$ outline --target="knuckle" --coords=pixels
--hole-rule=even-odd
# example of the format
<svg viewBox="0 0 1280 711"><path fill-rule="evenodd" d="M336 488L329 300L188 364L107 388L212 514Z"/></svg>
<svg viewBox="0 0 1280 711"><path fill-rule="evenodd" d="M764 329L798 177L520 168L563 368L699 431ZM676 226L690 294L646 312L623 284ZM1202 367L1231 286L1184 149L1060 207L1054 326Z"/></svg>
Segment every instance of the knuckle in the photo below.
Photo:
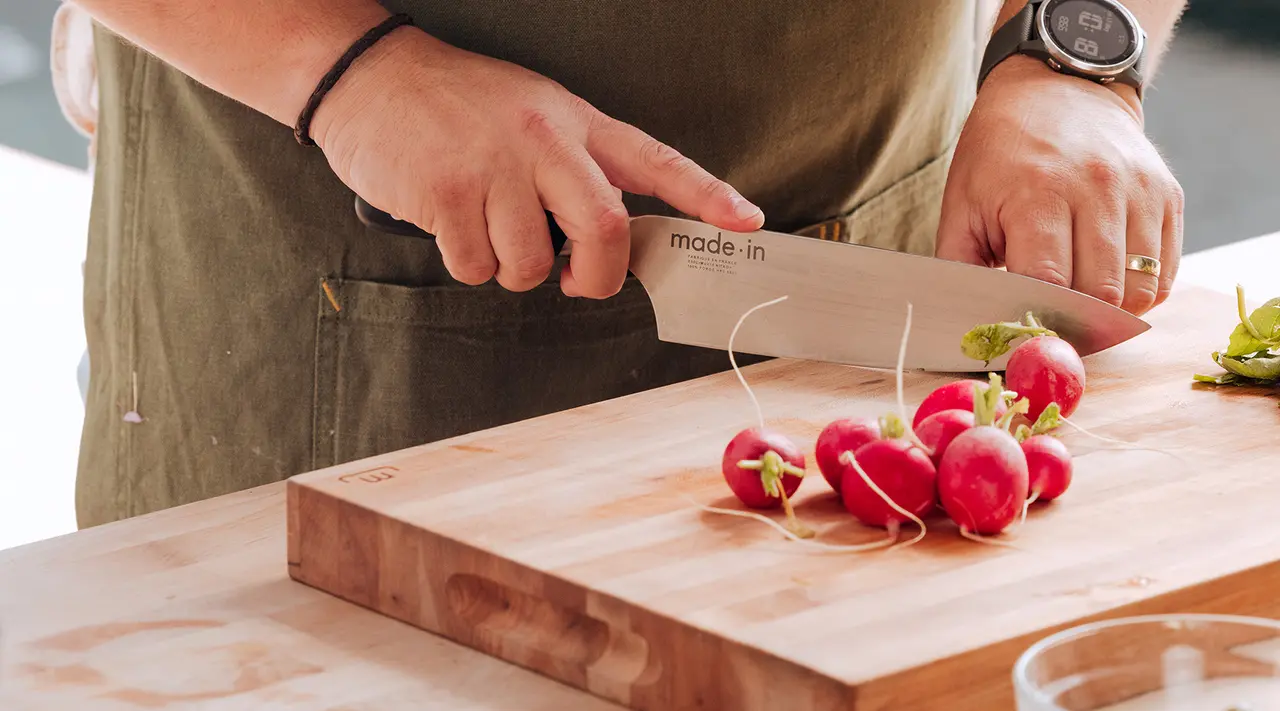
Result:
<svg viewBox="0 0 1280 711"><path fill-rule="evenodd" d="M545 254L541 253L526 255L519 258L513 266L513 274L516 281L522 284L536 285L545 279L549 274L555 262L549 251Z"/></svg>
<svg viewBox="0 0 1280 711"><path fill-rule="evenodd" d="M687 159L673 148L662 142L650 137L645 139L641 144L639 151L641 164L649 169L660 172L679 172L687 170Z"/></svg>
<svg viewBox="0 0 1280 711"><path fill-rule="evenodd" d="M1123 301L1123 308L1132 313L1139 315L1149 310L1157 303L1158 295L1156 290L1153 286L1140 284L1136 284L1125 290Z"/></svg>
<svg viewBox="0 0 1280 711"><path fill-rule="evenodd" d="M448 269L455 279L468 285L477 286L485 283L493 277L495 271L492 264L483 260L472 258L464 258L453 262Z"/></svg>
<svg viewBox="0 0 1280 711"><path fill-rule="evenodd" d="M594 217L593 224L597 239L606 244L618 243L624 241L627 237L629 229L629 215L624 207L619 204L609 204L601 207Z"/></svg>
<svg viewBox="0 0 1280 711"><path fill-rule="evenodd" d="M1186 198L1184 189L1179 181L1171 177L1169 182L1167 191L1169 201L1174 210L1174 214L1179 215L1184 214Z"/></svg>
<svg viewBox="0 0 1280 711"><path fill-rule="evenodd" d="M1083 166L1084 174L1091 185L1103 192L1109 194L1119 194L1122 190L1125 178L1124 171L1113 161L1101 158L1093 158L1086 161Z"/></svg>
<svg viewBox="0 0 1280 711"><path fill-rule="evenodd" d="M432 189L434 199L439 211L446 212L456 209L461 209L475 201L480 189L480 182L476 177L461 173L451 173L437 180Z"/></svg>
<svg viewBox="0 0 1280 711"><path fill-rule="evenodd" d="M1070 287L1071 280L1066 270L1062 265L1052 261L1039 261L1032 264L1023 271L1023 275L1061 287Z"/></svg>
<svg viewBox="0 0 1280 711"><path fill-rule="evenodd" d="M1123 283L1117 279L1113 278L1104 278L1090 288L1089 293L1096 298L1114 306L1122 306L1125 299L1125 291Z"/></svg>
<svg viewBox="0 0 1280 711"><path fill-rule="evenodd" d="M548 112L538 108L525 108L520 113L519 118L521 131L528 137L538 141L545 141L556 138L558 132L556 127Z"/></svg>

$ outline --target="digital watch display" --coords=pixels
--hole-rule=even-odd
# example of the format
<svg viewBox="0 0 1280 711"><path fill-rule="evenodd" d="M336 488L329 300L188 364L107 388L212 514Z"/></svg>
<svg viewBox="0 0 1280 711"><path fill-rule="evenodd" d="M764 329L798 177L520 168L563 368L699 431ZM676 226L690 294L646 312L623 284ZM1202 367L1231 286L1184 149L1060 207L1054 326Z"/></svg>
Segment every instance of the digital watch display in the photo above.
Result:
<svg viewBox="0 0 1280 711"><path fill-rule="evenodd" d="M1023 54L1041 58L1054 70L1101 83L1119 82L1133 86L1142 96L1141 62L1144 54L1146 37L1135 16L1117 0L1034 0L995 32L984 56L979 81L979 85L997 64L1013 54Z"/></svg>

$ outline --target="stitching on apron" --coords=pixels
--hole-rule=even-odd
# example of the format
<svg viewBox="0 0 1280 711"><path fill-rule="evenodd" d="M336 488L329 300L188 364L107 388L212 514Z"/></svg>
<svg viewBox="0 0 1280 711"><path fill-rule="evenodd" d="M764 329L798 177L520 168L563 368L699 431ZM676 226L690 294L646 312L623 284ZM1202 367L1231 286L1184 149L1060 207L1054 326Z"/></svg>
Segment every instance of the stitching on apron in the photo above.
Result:
<svg viewBox="0 0 1280 711"><path fill-rule="evenodd" d="M126 214L122 224L127 226L120 237L127 243L128 257L123 263L122 274L117 277L119 293L128 300L128 308L118 308L118 332L128 339L125 373L117 373L116 383L126 383L127 399L132 397L132 373L137 371L138 345L137 329L138 313L136 280L139 236L142 230L143 146L142 138L145 130L145 112L143 108L150 65L149 55L138 54L130 76L128 105L124 108L127 123L124 142L126 174L130 176L129 194L123 204ZM133 425L123 428L116 459L116 477L125 497L125 510L131 515L138 512L133 473L136 465L136 439ZM116 415L122 415L123 411L117 398Z"/></svg>
<svg viewBox="0 0 1280 711"><path fill-rule="evenodd" d="M915 206L922 191L934 189L941 191L945 186L946 174L958 139L956 135L944 151L851 210L801 228L796 234L831 241L839 241L849 243L860 243L859 232L866 233L877 215L884 212L890 198L899 198L895 203L898 207L895 212L905 211ZM934 177L937 172L943 173L936 182L927 182L927 178ZM903 243L900 247L910 247Z"/></svg>

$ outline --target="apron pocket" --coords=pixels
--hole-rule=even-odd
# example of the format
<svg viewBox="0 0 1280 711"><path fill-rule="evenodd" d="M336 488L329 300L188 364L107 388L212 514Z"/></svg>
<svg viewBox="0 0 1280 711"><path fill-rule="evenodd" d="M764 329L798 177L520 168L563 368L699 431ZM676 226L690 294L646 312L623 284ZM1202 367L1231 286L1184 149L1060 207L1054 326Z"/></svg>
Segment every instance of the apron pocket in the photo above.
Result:
<svg viewBox="0 0 1280 711"><path fill-rule="evenodd" d="M571 299L560 294L559 284L551 280L525 293L511 293L494 284L477 287L458 285L405 286L374 281L329 279L320 285L316 348L313 438L313 467L320 468L562 410L729 368L723 352L666 344L657 340L653 309L643 287L632 277L617 296L604 300Z"/></svg>
<svg viewBox="0 0 1280 711"><path fill-rule="evenodd" d="M848 213L802 228L797 234L828 240L840 241L933 257L943 195L955 147L954 141L948 149Z"/></svg>

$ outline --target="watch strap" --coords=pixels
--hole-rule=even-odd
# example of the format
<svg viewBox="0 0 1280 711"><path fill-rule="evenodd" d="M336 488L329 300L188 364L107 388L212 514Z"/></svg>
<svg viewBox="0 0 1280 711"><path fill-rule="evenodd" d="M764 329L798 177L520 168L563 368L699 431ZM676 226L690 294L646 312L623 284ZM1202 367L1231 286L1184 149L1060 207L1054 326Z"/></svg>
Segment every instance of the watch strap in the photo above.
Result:
<svg viewBox="0 0 1280 711"><path fill-rule="evenodd" d="M1033 32L1037 2L1028 2L1018 13L994 32L983 55L977 83L980 87L994 67L1011 55L1018 52L1022 44L1033 37Z"/></svg>
<svg viewBox="0 0 1280 711"><path fill-rule="evenodd" d="M1043 41L1036 38L1034 29L1036 13L1043 0L1032 0L993 33L983 56L979 70L978 83L979 88L993 69L1004 60L1015 53L1023 53L1043 59L1049 56L1043 47ZM1144 83L1144 68L1147 53L1143 52L1132 67L1115 77L1115 82L1131 86L1137 92L1139 100L1143 99Z"/></svg>

